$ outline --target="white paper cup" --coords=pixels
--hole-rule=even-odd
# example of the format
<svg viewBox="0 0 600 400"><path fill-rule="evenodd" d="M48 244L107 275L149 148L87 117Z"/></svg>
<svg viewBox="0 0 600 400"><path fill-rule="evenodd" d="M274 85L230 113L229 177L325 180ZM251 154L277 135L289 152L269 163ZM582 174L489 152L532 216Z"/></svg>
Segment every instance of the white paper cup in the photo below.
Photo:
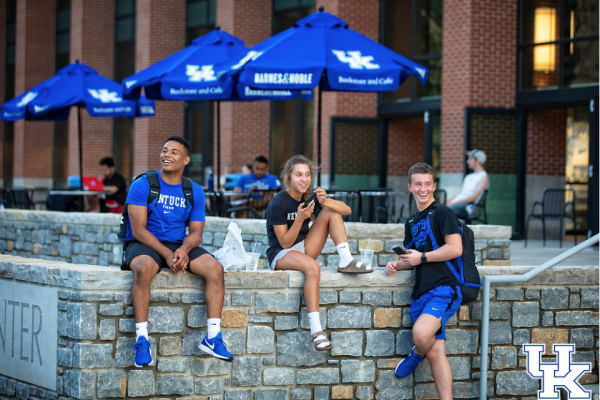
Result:
<svg viewBox="0 0 600 400"><path fill-rule="evenodd" d="M260 253L255 253L249 252L251 253L246 253L251 256L251 261L249 265L248 263L247 270L252 271L256 271L258 268L258 264L260 256Z"/></svg>
<svg viewBox="0 0 600 400"><path fill-rule="evenodd" d="M373 266L372 261L374 253L374 250L370 249L360 249L361 256L360 261L361 263Z"/></svg>

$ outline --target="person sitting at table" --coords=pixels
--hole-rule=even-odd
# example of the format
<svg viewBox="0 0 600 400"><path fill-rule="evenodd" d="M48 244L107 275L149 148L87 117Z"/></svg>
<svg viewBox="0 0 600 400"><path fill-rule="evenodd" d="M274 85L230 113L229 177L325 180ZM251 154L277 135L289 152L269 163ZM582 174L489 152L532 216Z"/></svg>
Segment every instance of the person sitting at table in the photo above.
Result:
<svg viewBox="0 0 600 400"><path fill-rule="evenodd" d="M122 213L127 196L127 185L123 176L115 170L115 164L112 157L103 157L100 161L101 174L103 178L105 192L107 192L105 201L101 205L101 212Z"/></svg>
<svg viewBox="0 0 600 400"><path fill-rule="evenodd" d="M253 163L251 173L240 177L234 189L235 192L240 192L247 193L253 190L273 190L280 189L281 185L279 180L276 176L268 174L269 166L268 158L261 155L256 157ZM258 211L264 211L272 198L274 194L270 194L253 196L249 202L245 201L246 197L242 196L232 198L232 205L238 205L251 207ZM246 211L242 211L238 217L242 218L246 218Z"/></svg>

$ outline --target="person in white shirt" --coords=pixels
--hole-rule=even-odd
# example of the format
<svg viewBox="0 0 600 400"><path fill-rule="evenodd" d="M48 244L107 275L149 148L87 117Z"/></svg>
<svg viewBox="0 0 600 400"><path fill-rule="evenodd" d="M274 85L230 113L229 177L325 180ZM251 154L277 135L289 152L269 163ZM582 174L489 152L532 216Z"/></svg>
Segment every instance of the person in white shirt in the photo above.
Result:
<svg viewBox="0 0 600 400"><path fill-rule="evenodd" d="M458 218L468 218L477 203L481 198L485 190L489 189L489 177L483 166L488 158L483 150L475 149L465 154L468 156L467 163L469 169L474 171L465 177L461 190L458 194L446 202L446 205L451 208Z"/></svg>

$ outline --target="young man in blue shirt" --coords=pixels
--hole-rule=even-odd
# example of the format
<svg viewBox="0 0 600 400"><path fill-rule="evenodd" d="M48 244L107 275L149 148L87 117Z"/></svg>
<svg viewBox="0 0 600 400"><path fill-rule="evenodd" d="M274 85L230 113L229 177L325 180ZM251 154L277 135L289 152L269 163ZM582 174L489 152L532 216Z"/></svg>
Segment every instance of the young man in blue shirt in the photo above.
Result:
<svg viewBox="0 0 600 400"><path fill-rule="evenodd" d="M157 172L160 185L160 194L155 207L148 216L148 197L150 189L148 178L144 176L134 181L130 188L127 199L128 215L127 232L124 247L124 259L122 270L133 270L134 276L131 293L136 323L135 363L136 367L153 365L154 361L151 356L147 325L150 297L150 285L153 278L162 268L169 268L176 273L186 273L186 269L206 280L205 295L207 306L207 334L200 345L201 350L217 358L227 361L232 361L234 357L227 351L220 332L220 319L224 298L224 271L222 265L200 245L205 222L205 198L203 189L192 181L193 205L187 222L189 204L183 191L183 170L190 161L189 153L190 147L186 140L177 136L171 136L165 143L160 155L161 169ZM186 237L186 226L190 228Z"/></svg>
<svg viewBox="0 0 600 400"><path fill-rule="evenodd" d="M433 169L429 164L419 163L410 167L408 175L409 180L408 189L413 195L417 205L417 212L409 217L405 225L404 247L408 246L414 239L418 238L411 248L407 248L406 254L400 255L400 260L388 263L386 267L388 275L393 275L398 270L415 269L415 284L412 295L410 313L413 324L413 341L415 346L409 355L397 365L395 372L400 379L411 375L426 356L429 360L434 381L440 400L452 400L452 371L445 353L445 325L449 318L458 311L462 300L462 295L459 283L446 263L448 259L458 271L457 258L462 255L462 241L456 217L451 209L434 200L433 195L436 188ZM421 236L423 232L427 232L428 218L433 236L440 247L435 251L429 235Z"/></svg>
<svg viewBox="0 0 600 400"><path fill-rule="evenodd" d="M268 174L269 165L267 157L261 156L256 157L252 166L252 173L240 177L233 191L248 193L253 189L270 190L281 188L280 180L276 176Z"/></svg>

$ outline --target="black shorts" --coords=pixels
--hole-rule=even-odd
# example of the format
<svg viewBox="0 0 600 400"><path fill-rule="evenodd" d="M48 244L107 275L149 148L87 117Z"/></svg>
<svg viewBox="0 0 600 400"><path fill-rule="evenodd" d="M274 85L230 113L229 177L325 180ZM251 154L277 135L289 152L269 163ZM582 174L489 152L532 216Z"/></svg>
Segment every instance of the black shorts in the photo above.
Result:
<svg viewBox="0 0 600 400"><path fill-rule="evenodd" d="M121 270L130 270L129 264L133 258L139 255L147 255L153 258L160 268L169 268L165 259L161 256L151 247L134 240L128 241L125 242L123 250L123 262L121 266ZM189 252L188 256L190 261L195 259L205 254L211 254L202 247L198 247ZM163 241L162 244L174 252L181 246L182 242L171 242Z"/></svg>

